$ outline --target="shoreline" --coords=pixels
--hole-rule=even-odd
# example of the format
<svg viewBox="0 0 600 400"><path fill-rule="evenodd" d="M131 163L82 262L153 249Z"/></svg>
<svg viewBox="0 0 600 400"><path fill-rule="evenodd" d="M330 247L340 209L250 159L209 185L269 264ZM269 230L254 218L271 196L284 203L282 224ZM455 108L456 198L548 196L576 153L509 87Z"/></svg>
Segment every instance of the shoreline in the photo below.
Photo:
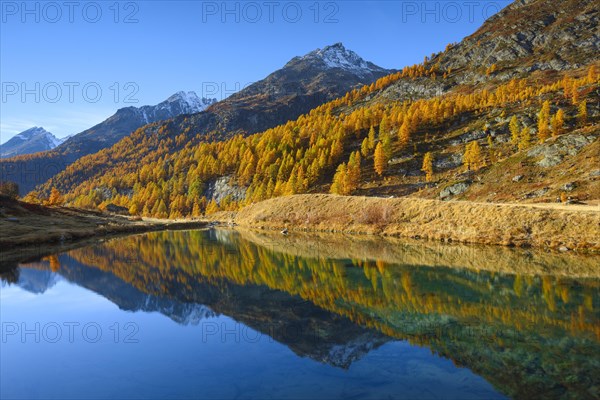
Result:
<svg viewBox="0 0 600 400"><path fill-rule="evenodd" d="M386 236L337 234L310 232L297 232L284 236L277 231L250 229L239 226L227 230L240 234L243 239L273 251L293 256L317 259L321 258L352 259L374 264L381 263L411 265L428 268L466 269L472 271L533 276L549 275L583 279L600 277L600 270L597 266L597 255L572 252L563 253L536 248L523 249L512 247L427 241ZM352 240L352 245L348 246L348 240Z"/></svg>
<svg viewBox="0 0 600 400"><path fill-rule="evenodd" d="M31 242L21 242L4 251L5 244L0 242L2 249L0 252L0 269L5 265L17 262L22 262L78 248L107 240L139 234L161 231L177 230L202 229L208 227L208 222L204 221L174 221L160 222L148 221L142 224L130 225L124 225L115 229L103 230L99 230L92 233L86 232L71 232L69 239L63 240L58 240L53 237L46 240Z"/></svg>
<svg viewBox="0 0 600 400"><path fill-rule="evenodd" d="M138 219L112 214L63 207L49 208L16 202L9 205L14 209L26 208L26 212L21 212L17 222L9 222L7 217L0 222L0 266L63 251L117 237L154 231L196 229L206 228L215 223L226 225L238 225L243 228L267 231L287 230L305 233L328 233L405 238L421 241L504 246L595 255L600 253L600 206L573 207L533 204L494 204L456 201L450 202L412 198L383 198L318 194L279 197L250 205L237 212L220 212L201 219L185 220Z"/></svg>
<svg viewBox="0 0 600 400"><path fill-rule="evenodd" d="M213 216L214 220L224 222L229 221L246 228L268 230L283 230L306 232L325 232L349 234L363 234L471 244L498 245L512 247L535 248L592 253L600 253L600 207L591 206L570 208L539 204L507 204L428 200L408 197L400 198L381 198L319 194L280 197L253 204L237 212L219 213Z"/></svg>
<svg viewBox="0 0 600 400"><path fill-rule="evenodd" d="M126 235L153 231L203 228L207 226L208 222L204 220L176 220L140 219L111 214L107 214L97 211L63 207L47 207L22 202L4 197L0 197L0 261L1 265L33 257L37 257L76 247L86 243Z"/></svg>

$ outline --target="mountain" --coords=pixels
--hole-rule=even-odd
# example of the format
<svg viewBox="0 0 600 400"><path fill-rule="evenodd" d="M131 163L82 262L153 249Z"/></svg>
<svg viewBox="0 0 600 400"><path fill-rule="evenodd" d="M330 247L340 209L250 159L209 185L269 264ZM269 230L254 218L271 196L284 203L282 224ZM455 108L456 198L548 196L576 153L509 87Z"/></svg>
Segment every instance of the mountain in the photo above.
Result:
<svg viewBox="0 0 600 400"><path fill-rule="evenodd" d="M33 130L43 130L43 128L33 128L18 135L2 146L2 157L11 157L41 151L45 152L29 156L11 158L0 161L1 175L1 180L16 181L20 187L20 192L24 194L66 168L70 164L81 157L111 146L118 141L140 127L149 123L168 119L178 115L198 113L216 102L216 99L199 98L195 92L187 92L180 91L171 96L166 100L154 106L130 107L121 108L113 115L104 121L82 132L71 136L64 143L54 139L53 146L44 148L30 146L33 151L15 153L12 141L20 144L18 136ZM44 138L42 134L36 134L36 137ZM47 143L41 139L34 142ZM11 143L11 147L4 148Z"/></svg>
<svg viewBox="0 0 600 400"><path fill-rule="evenodd" d="M60 279L59 275L56 274L49 270L43 269L24 269L18 269L19 272L17 285L22 288L22 289L34 294L42 294L56 285L56 284Z"/></svg>
<svg viewBox="0 0 600 400"><path fill-rule="evenodd" d="M79 160L58 176L39 187L43 198L56 186L71 204L83 207L105 206L112 203L129 208L131 213L166 218L233 210L249 203L289 194L327 192L373 196L402 196L494 202L600 201L600 112L598 10L593 1L549 0L516 1L485 22L474 34L415 65L390 74L324 103L351 83L376 77L380 73L337 44L291 60L280 70L201 113L145 126L109 149Z"/></svg>
<svg viewBox="0 0 600 400"><path fill-rule="evenodd" d="M50 150L63 143L64 139L57 138L51 133L40 127L33 127L16 135L0 146L0 157L4 158Z"/></svg>
<svg viewBox="0 0 600 400"><path fill-rule="evenodd" d="M211 108L212 113L207 113L197 116L197 121L191 121L192 125L198 126L204 132L210 132L211 128L221 133L221 137L230 137L240 132L245 135L261 131L294 119L319 105L343 95L354 88L369 84L395 71L384 69L364 60L354 52L345 48L340 42L321 49L317 49L301 57L295 57L278 70L259 81L238 92Z"/></svg>
<svg viewBox="0 0 600 400"><path fill-rule="evenodd" d="M513 72L529 73L541 70L564 70L578 68L597 58L600 49L598 31L598 4L589 0L561 0L553 4L543 0L517 0L491 18L472 35L468 37L433 62L440 62L443 67L456 69L471 65L478 66L480 71L492 64L497 64L497 76L505 67Z"/></svg>
<svg viewBox="0 0 600 400"><path fill-rule="evenodd" d="M511 3L461 43L448 45L445 51L427 58L423 64L407 67L317 107L317 103L347 88L342 81L371 79L381 73L337 44L291 60L279 71L201 113L146 126L104 152L81 159L64 172L41 187L44 196L56 186L72 204L87 207L117 203L137 214L161 217L175 217L235 209L249 203L287 194L325 192L379 196L404 196L501 202L527 201L544 202L573 198L587 201L600 198L598 121L600 117L597 56L599 12L593 1L535 0ZM248 134L267 128L259 134L244 138ZM291 116L306 113L293 121Z"/></svg>
<svg viewBox="0 0 600 400"><path fill-rule="evenodd" d="M355 88L370 84L379 78L395 71L384 69L364 60L339 43L309 53L302 57L296 57L268 76L223 100L208 107L205 111L191 115L179 116L167 121L147 125L101 152L79 159L76 163L40 188L45 192L49 185L57 186L59 190L68 191L71 186L90 178L110 166L129 169L131 159L145 158L149 163L183 148L206 142L225 140L239 134L246 136L290 121L318 106L345 94ZM42 183L46 180L44 175L37 183ZM65 146L73 144L71 139Z"/></svg>
<svg viewBox="0 0 600 400"><path fill-rule="evenodd" d="M385 73L389 72L384 69L379 67L372 63L364 60L354 52L345 48L342 43L338 43L328 46L322 49L315 50L301 57L296 57L289 62L284 68L293 69L303 69L307 66L320 66L323 70L338 69L350 72L357 76L366 76L373 80L381 73Z"/></svg>
<svg viewBox="0 0 600 400"><path fill-rule="evenodd" d="M180 91L171 96L166 100L154 106L131 107L121 108L115 114L99 124L74 136L62 146L57 147L56 151L62 154L67 162L70 163L85 155L94 153L104 148L109 147L138 128L149 123L169 119L176 116L181 115L198 113L214 103L216 99L199 98L195 92L187 92Z"/></svg>
<svg viewBox="0 0 600 400"><path fill-rule="evenodd" d="M449 72L447 79L441 80L422 79L398 81L382 94L387 98L398 99L430 97L448 92L455 85L465 85L484 84L491 79L506 80L529 75L536 72L572 70L584 66L597 59L597 55L600 51L600 42L598 32L598 8L594 1L562 0L552 3L546 0L516 0L499 12L488 19L481 27L458 43L449 43L444 51L433 55L425 65L429 68L434 67L439 71Z"/></svg>

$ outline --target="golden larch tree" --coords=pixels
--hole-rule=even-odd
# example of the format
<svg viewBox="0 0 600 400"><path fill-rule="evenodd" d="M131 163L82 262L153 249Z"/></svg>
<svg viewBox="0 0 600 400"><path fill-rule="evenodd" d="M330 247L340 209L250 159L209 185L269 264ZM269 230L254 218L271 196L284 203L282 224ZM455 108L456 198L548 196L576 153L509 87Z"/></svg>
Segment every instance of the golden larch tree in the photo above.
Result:
<svg viewBox="0 0 600 400"><path fill-rule="evenodd" d="M587 122L588 117L587 106L587 102L588 101L584 100L579 104L578 109L578 114L577 116L580 126L584 126Z"/></svg>
<svg viewBox="0 0 600 400"><path fill-rule="evenodd" d="M549 136L549 130L550 108L550 103L547 99L543 104L541 109L538 115L538 136L540 143L546 140Z"/></svg>
<svg viewBox="0 0 600 400"><path fill-rule="evenodd" d="M406 117L404 121L401 126L398 133L399 137L399 141L402 147L406 146L409 143L410 139L410 123Z"/></svg>
<svg viewBox="0 0 600 400"><path fill-rule="evenodd" d="M427 182L431 182L433 177L433 157L431 153L432 152L427 152L424 156L422 167L422 171L425 172L426 176L426 180Z"/></svg>
<svg viewBox="0 0 600 400"><path fill-rule="evenodd" d="M362 143L361 146L361 153L363 157L367 157L369 155L370 149L369 142L368 138L365 138Z"/></svg>
<svg viewBox="0 0 600 400"><path fill-rule="evenodd" d="M595 65L591 65L588 70L587 81L588 84L592 84L596 83L597 77L597 72L596 67Z"/></svg>
<svg viewBox="0 0 600 400"><path fill-rule="evenodd" d="M375 149L374 158L374 163L375 171L376 171L378 175L382 176L384 173L386 169L387 165L387 161L388 161L382 144L379 142L376 147Z"/></svg>
<svg viewBox="0 0 600 400"><path fill-rule="evenodd" d="M481 149L477 141L473 141L466 145L465 150L463 157L463 162L467 170L475 170L479 169L482 160L481 153Z"/></svg>
<svg viewBox="0 0 600 400"><path fill-rule="evenodd" d="M553 115L551 126L552 124L552 133L554 137L558 136L558 135L562 134L564 125L564 117L565 119L564 113L562 109L559 109L554 116Z"/></svg>
<svg viewBox="0 0 600 400"><path fill-rule="evenodd" d="M54 187L52 187L50 195L48 200L48 204L51 206L57 206L62 205L63 201L63 199L61 193Z"/></svg>
<svg viewBox="0 0 600 400"><path fill-rule="evenodd" d="M347 169L345 163L341 163L337 168L336 172L333 178L333 181L331 186L330 191L333 194L345 195L348 194L347 175Z"/></svg>
<svg viewBox="0 0 600 400"><path fill-rule="evenodd" d="M519 150L523 150L529 147L531 142L531 137L530 128L525 126L521 132L518 147Z"/></svg>
<svg viewBox="0 0 600 400"><path fill-rule="evenodd" d="M351 193L357 189L359 185L361 176L361 156L359 151L355 151L357 152L352 153L349 160L347 170L347 180L348 192Z"/></svg>
<svg viewBox="0 0 600 400"><path fill-rule="evenodd" d="M368 133L368 138L367 136L368 142L369 150L373 150L375 147L375 143L376 135L375 130L373 126L371 126Z"/></svg>
<svg viewBox="0 0 600 400"><path fill-rule="evenodd" d="M509 124L509 130L511 134L511 143L516 146L518 144L519 140L519 135L520 131L519 126L519 122L516 116L513 116L510 121Z"/></svg>

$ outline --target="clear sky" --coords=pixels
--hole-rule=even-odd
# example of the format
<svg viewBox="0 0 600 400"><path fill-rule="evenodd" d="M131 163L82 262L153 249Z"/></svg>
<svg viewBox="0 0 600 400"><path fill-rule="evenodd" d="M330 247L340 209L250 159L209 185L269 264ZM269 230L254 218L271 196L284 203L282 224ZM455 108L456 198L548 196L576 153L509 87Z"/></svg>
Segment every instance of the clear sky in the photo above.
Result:
<svg viewBox="0 0 600 400"><path fill-rule="evenodd" d="M75 134L100 122L122 107L157 104L179 90L194 91L200 96L222 98L282 67L289 59L339 41L367 60L386 68L399 68L423 61L424 56L444 49L446 43L459 41L477 29L485 19L507 5L507 1L286 1L227 2L217 1L85 1L27 2L2 0L0 28L0 80L2 84L0 119L0 143L31 126L42 126L59 137Z"/></svg>

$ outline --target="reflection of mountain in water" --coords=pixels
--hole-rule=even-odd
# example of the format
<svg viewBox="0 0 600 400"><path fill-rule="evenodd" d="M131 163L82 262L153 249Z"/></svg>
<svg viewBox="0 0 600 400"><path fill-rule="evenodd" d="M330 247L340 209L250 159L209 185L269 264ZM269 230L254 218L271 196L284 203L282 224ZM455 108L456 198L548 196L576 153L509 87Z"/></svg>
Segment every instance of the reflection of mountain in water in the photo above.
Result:
<svg viewBox="0 0 600 400"><path fill-rule="evenodd" d="M272 237L265 239L255 235L215 231L158 232L105 242L101 245L74 250L60 257L60 274L70 280L104 295L124 309L142 310L148 296L184 304L203 304L283 343L298 354L345 368L367 352L392 338L410 340L475 371L512 398L591 398L600 397L599 359L589 355L600 354L600 280L590 276L589 268L579 268L581 279L551 274L554 262L561 266L578 260L573 258L547 257L529 253L498 251L520 262L518 274L506 272L508 265L498 269L485 265L478 269L457 268L463 263L470 265L498 259L493 251L451 247L438 251L425 245L400 244L392 250L383 249L376 242L345 250L334 243L326 248L330 253L327 257L307 251L323 244L306 237L300 242L290 243L288 238ZM446 260L439 255L452 255L452 268L440 267ZM524 259L535 260L535 267L529 271Z"/></svg>
<svg viewBox="0 0 600 400"><path fill-rule="evenodd" d="M17 285L27 291L36 294L42 294L55 285L60 279L58 275L49 270L43 270L25 269L25 268L19 270Z"/></svg>
<svg viewBox="0 0 600 400"><path fill-rule="evenodd" d="M130 311L158 312L183 325L196 325L205 319L224 314L245 325L286 345L298 355L339 367L346 368L371 350L389 341L387 337L372 330L358 326L345 317L323 310L296 296L262 286L241 286L222 281L217 285L207 283L200 278L185 290L175 281L163 282L163 285L147 285L148 294L110 273L79 262L67 255L63 255L59 257L61 267L57 274L49 271L45 262L22 265L19 271L20 276L32 277L51 276L55 281L62 278L103 296L123 310Z"/></svg>
<svg viewBox="0 0 600 400"><path fill-rule="evenodd" d="M216 315L211 309L203 305L181 303L164 296L158 296L146 294L111 274L82 264L65 256L60 256L62 267L57 274L47 269L46 262L42 262L23 265L18 271L18 280L17 285L25 290L35 293L43 293L55 284L62 278L103 296L118 306L121 310L130 311L158 312L183 325L196 325L203 319L212 317Z"/></svg>

